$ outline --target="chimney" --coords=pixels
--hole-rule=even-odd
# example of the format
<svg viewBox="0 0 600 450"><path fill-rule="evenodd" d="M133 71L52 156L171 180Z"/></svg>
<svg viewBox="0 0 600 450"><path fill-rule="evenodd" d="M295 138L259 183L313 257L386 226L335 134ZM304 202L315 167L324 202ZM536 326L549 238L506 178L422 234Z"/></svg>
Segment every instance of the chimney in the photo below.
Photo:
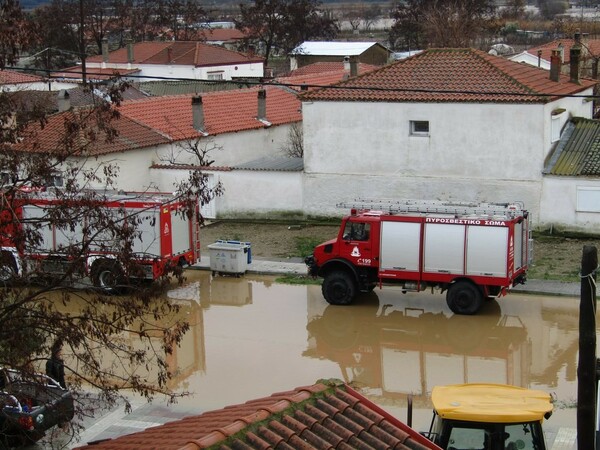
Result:
<svg viewBox="0 0 600 450"><path fill-rule="evenodd" d="M58 96L58 110L59 112L63 112L67 111L71 109L70 101L69 97L70 97L69 93L65 90L64 89L59 91Z"/></svg>
<svg viewBox="0 0 600 450"><path fill-rule="evenodd" d="M350 58L350 76L353 77L357 76L358 74L358 60L356 56Z"/></svg>
<svg viewBox="0 0 600 450"><path fill-rule="evenodd" d="M550 70L550 80L557 82L559 81L560 73L560 69L562 61L561 60L559 50L552 50L550 61L551 65Z"/></svg>
<svg viewBox="0 0 600 450"><path fill-rule="evenodd" d="M134 61L134 55L133 40L129 36L126 41L127 53L127 58L128 64L132 64Z"/></svg>
<svg viewBox="0 0 600 450"><path fill-rule="evenodd" d="M109 60L109 49L107 37L103 38L101 43L102 61L102 67L105 68L106 64Z"/></svg>
<svg viewBox="0 0 600 450"><path fill-rule="evenodd" d="M558 44L559 56L561 61L561 65L564 60L565 60L564 53L564 47L562 43L560 43Z"/></svg>
<svg viewBox="0 0 600 450"><path fill-rule="evenodd" d="M192 99L193 128L198 131L202 133L206 133L205 128L204 118L203 103L201 96L193 96Z"/></svg>
<svg viewBox="0 0 600 450"><path fill-rule="evenodd" d="M350 70L350 58L349 56L345 56L344 58L343 65L345 71L349 72Z"/></svg>
<svg viewBox="0 0 600 450"><path fill-rule="evenodd" d="M573 83L580 84L579 77L579 68L581 48L575 44L570 50L570 81Z"/></svg>
<svg viewBox="0 0 600 450"><path fill-rule="evenodd" d="M538 58L538 68L541 67L542 52L543 54L542 50L538 50L537 54Z"/></svg>
<svg viewBox="0 0 600 450"><path fill-rule="evenodd" d="M258 91L258 111L257 119L261 121L266 121L266 92L263 88Z"/></svg>

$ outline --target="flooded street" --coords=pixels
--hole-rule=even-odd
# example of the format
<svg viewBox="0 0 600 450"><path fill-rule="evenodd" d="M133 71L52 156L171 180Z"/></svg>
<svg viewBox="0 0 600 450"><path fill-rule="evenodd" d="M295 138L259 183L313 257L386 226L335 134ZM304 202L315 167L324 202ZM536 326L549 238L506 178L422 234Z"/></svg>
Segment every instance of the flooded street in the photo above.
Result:
<svg viewBox="0 0 600 450"><path fill-rule="evenodd" d="M193 325L169 362L173 377L170 388L191 394L169 407L158 398L150 405L136 400L131 416L117 410L110 420L96 419L82 434L82 442L115 437L192 414L197 414L314 383L321 378L337 378L350 383L364 395L402 421L406 421L407 395L412 395L414 404L413 427L420 431L428 430L431 418L430 392L436 384L475 382L505 383L544 390L556 397L555 414L544 426L553 437L560 429L576 429L576 415L578 335L578 298L511 294L497 302L488 300L480 314L473 316L456 316L446 307L445 296L428 292L403 294L399 288L385 288L360 298L356 304L346 307L328 305L322 297L320 286L299 286L276 284L273 276L213 277L209 271L187 271L187 283L168 292L170 300L182 306L180 313Z"/></svg>
<svg viewBox="0 0 600 450"><path fill-rule="evenodd" d="M474 382L505 383L541 389L556 396L557 411L550 421L553 426L575 427L576 371L578 344L578 298L511 295L500 300L487 302L481 314L474 316L455 316L448 310L444 295L425 293L402 294L399 289L387 288L361 298L358 303L348 307L330 306L322 298L320 286L293 286L274 283L272 277L250 278L211 277L208 272L191 271L187 286L170 291L168 296L184 305L193 327L172 362L178 369L171 388L194 393L179 403L193 405L201 412L313 383L322 378L338 378L352 384L373 401L403 420L406 416L407 395L412 393L415 409L415 428L426 429L431 416L429 394L435 384Z"/></svg>

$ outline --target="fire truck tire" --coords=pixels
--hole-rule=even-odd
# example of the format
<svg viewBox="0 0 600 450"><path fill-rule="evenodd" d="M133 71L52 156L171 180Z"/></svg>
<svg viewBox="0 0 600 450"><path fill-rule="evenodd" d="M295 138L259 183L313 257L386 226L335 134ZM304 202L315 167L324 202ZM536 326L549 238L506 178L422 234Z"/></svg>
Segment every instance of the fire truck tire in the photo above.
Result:
<svg viewBox="0 0 600 450"><path fill-rule="evenodd" d="M124 279L123 271L118 261L107 259L101 259L93 263L90 275L93 285L105 292L113 294L118 294L122 288Z"/></svg>
<svg viewBox="0 0 600 450"><path fill-rule="evenodd" d="M322 293L327 302L333 305L347 305L353 302L356 292L356 286L354 281L348 273L343 271L334 271L325 276L322 286Z"/></svg>
<svg viewBox="0 0 600 450"><path fill-rule="evenodd" d="M450 286L447 292L446 300L449 307L455 314L472 315L478 312L483 303L483 296L480 289L469 281L458 281Z"/></svg>
<svg viewBox="0 0 600 450"><path fill-rule="evenodd" d="M0 256L0 283L5 284L9 283L14 279L17 269L16 264L14 258L12 254L8 252L2 252Z"/></svg>

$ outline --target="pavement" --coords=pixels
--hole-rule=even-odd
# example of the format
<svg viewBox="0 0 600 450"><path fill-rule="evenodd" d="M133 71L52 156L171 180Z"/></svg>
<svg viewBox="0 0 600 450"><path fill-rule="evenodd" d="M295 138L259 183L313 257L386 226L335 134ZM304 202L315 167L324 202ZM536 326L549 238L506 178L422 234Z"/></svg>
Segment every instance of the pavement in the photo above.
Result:
<svg viewBox="0 0 600 450"><path fill-rule="evenodd" d="M301 258L272 259L268 259L257 257L252 257L251 262L246 265L246 273L251 274L278 275L288 275L307 276L307 267ZM520 293L547 295L572 296L579 296L581 287L580 282L564 282L549 280L528 280L525 284L513 287L512 291ZM203 255L199 263L192 266L191 269L208 270L212 270L209 255Z"/></svg>

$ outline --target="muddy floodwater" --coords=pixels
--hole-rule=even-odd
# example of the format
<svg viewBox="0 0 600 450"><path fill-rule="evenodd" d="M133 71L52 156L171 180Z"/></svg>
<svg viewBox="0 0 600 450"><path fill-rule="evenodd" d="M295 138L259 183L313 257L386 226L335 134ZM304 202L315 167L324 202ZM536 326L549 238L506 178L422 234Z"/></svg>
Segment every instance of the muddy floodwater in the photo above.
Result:
<svg viewBox="0 0 600 450"><path fill-rule="evenodd" d="M576 427L576 417L578 334L579 298L534 296L511 294L498 301L489 300L477 316L456 316L448 310L443 294L426 292L403 294L399 289L385 288L363 297L354 306L329 306L322 297L320 286L292 286L275 283L273 277L212 277L208 271L188 271L188 284L168 291L169 299L180 304L193 327L170 362L174 376L170 388L193 393L178 403L193 406L199 413L313 383L322 378L337 378L352 384L371 400L402 420L406 419L407 395L412 395L415 409L413 425L418 429L427 429L431 416L430 392L436 384L475 382L507 383L547 391L556 398L555 415L548 421L555 427Z"/></svg>

